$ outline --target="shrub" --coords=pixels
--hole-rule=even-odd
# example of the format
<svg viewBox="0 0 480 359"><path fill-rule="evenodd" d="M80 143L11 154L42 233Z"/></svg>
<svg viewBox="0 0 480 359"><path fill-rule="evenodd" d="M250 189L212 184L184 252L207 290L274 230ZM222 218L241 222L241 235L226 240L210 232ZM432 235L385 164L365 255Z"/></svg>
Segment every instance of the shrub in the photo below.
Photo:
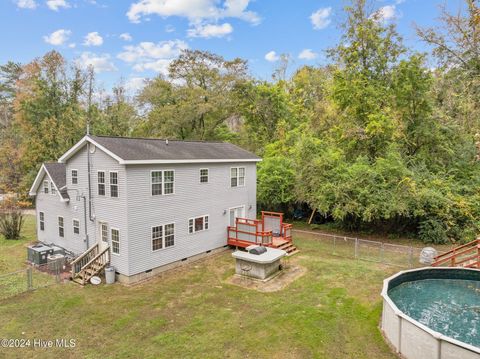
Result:
<svg viewBox="0 0 480 359"><path fill-rule="evenodd" d="M435 219L428 219L421 222L419 226L419 238L426 244L430 243L437 244L445 244L448 240L446 228L444 224L440 221Z"/></svg>
<svg viewBox="0 0 480 359"><path fill-rule="evenodd" d="M11 240L15 240L20 238L21 230L23 225L24 219L23 214L21 208L16 200L12 199L8 199L0 204L0 232L6 239Z"/></svg>

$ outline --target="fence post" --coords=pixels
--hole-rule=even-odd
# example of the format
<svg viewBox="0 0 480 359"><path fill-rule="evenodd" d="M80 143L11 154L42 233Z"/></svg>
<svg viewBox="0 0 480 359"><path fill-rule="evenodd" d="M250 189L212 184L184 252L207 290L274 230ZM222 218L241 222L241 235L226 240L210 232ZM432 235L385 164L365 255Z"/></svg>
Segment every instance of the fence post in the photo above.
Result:
<svg viewBox="0 0 480 359"><path fill-rule="evenodd" d="M32 268L30 267L28 268L27 269L27 289L28 291L33 290L33 281Z"/></svg>
<svg viewBox="0 0 480 359"><path fill-rule="evenodd" d="M410 246L409 249L409 267L412 268L413 266L413 247Z"/></svg>
<svg viewBox="0 0 480 359"><path fill-rule="evenodd" d="M336 252L336 237L334 234L333 239L333 254L337 253Z"/></svg>
<svg viewBox="0 0 480 359"><path fill-rule="evenodd" d="M354 254L354 258L357 259L358 255L358 238L355 238L355 243Z"/></svg>

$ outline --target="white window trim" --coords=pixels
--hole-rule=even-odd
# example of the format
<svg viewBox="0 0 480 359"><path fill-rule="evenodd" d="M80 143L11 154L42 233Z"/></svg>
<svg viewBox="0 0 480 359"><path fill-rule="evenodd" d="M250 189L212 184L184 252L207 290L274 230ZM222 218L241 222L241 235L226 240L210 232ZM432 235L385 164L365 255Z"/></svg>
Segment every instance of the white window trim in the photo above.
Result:
<svg viewBox="0 0 480 359"><path fill-rule="evenodd" d="M39 211L38 219L39 225L38 229L41 231L45 231L45 212L41 211ZM43 220L41 220L41 215L39 214L43 214ZM41 228L41 224L43 221L43 229Z"/></svg>
<svg viewBox="0 0 480 359"><path fill-rule="evenodd" d="M57 234L59 238L65 238L65 218L62 216L57 216ZM62 218L63 225L64 226L60 227L59 220L61 218ZM63 229L63 236L60 236L60 228L64 228Z"/></svg>
<svg viewBox="0 0 480 359"><path fill-rule="evenodd" d="M210 173L209 168L200 168L199 171L199 183L202 184L206 184L210 183ZM207 182L201 182L201 176L202 178L201 171L204 170L205 170L209 171L207 173Z"/></svg>
<svg viewBox="0 0 480 359"><path fill-rule="evenodd" d="M119 180L118 171L109 171L108 185L109 191L109 197L115 199L121 198L120 197L119 184ZM111 175L112 173L116 173L117 175L117 185L116 183L117 189L117 195L116 197L112 197L111 192L111 187L112 185L110 181L111 181Z"/></svg>
<svg viewBox="0 0 480 359"><path fill-rule="evenodd" d="M176 173L174 169L163 169L161 170L151 170L150 173L150 187L149 189L150 193L150 197L159 197L175 195L176 191L176 184L175 186L176 180ZM153 183L152 180L152 176L153 172L161 172L162 182L161 181L162 189L162 194L160 195L153 195L152 190ZM167 171L172 171L174 176L173 187L173 192L168 194L165 194L165 181L164 172Z"/></svg>
<svg viewBox="0 0 480 359"><path fill-rule="evenodd" d="M229 178L230 178L229 187L232 188L239 188L246 187L247 170L246 167L242 166L233 166L235 167L230 167ZM235 168L236 170L237 168L237 186L232 186L231 183L231 179L233 178L231 174L231 170ZM239 169L242 168L244 169L244 183L243 185L239 185L239 177L240 179L239 172L240 172Z"/></svg>
<svg viewBox="0 0 480 359"><path fill-rule="evenodd" d="M160 224L152 226L151 225L149 236L149 243L151 252L154 253L160 252L172 248L176 247L177 239L176 233L177 229L176 222L167 222L169 223ZM158 227L162 225L162 248L155 250L153 250L153 237L152 239L153 228ZM165 226L171 224L175 225L174 226L174 244L173 246L165 247Z"/></svg>
<svg viewBox="0 0 480 359"><path fill-rule="evenodd" d="M80 234L80 223L79 219L75 218L72 218L72 231L73 235L79 236ZM78 225L79 233L75 233L74 229L75 229L74 221L77 221L78 223Z"/></svg>
<svg viewBox="0 0 480 359"><path fill-rule="evenodd" d="M50 192L50 181L48 180L44 180L43 183L43 187L42 187L44 195L45 194L49 194ZM47 190L47 192L45 192L45 187ZM45 183L47 183L46 187L45 184Z"/></svg>
<svg viewBox="0 0 480 359"><path fill-rule="evenodd" d="M110 227L110 245L112 250L111 251L112 255L119 256L121 255L121 241L120 234L121 232L119 228L114 227ZM119 249L119 253L117 253L113 252L113 241L112 230L114 230L118 231L118 236L119 238L118 243Z"/></svg>
<svg viewBox="0 0 480 359"><path fill-rule="evenodd" d="M208 214L204 214L206 215L195 216L197 217L192 217L188 219L187 228L187 233L190 235L195 235L193 234L204 232L210 230L210 215ZM195 228L195 220L196 218L200 218L203 217L203 229L201 230L196 231ZM189 224L190 220L193 220L193 231L194 232L190 233L189 228L190 225ZM205 229L205 217L208 217L208 221L209 227L208 229Z"/></svg>
<svg viewBox="0 0 480 359"><path fill-rule="evenodd" d="M109 222L99 221L99 230L100 242L106 243L109 244L110 238L109 239L110 231L110 227L108 223ZM106 241L103 240L103 225L105 225L107 229L106 231L107 235Z"/></svg>
<svg viewBox="0 0 480 359"><path fill-rule="evenodd" d="M50 181L50 195L52 195L56 196L57 194L57 190L56 186L53 181Z"/></svg>
<svg viewBox="0 0 480 359"><path fill-rule="evenodd" d="M72 185L78 185L78 177L79 171L76 169L71 169L70 173L71 177L70 175L70 181ZM77 183L74 184L73 181L73 171L76 171L77 174L76 179L77 179Z"/></svg>
<svg viewBox="0 0 480 359"><path fill-rule="evenodd" d="M106 171L104 170L97 170L97 183L96 190L97 196L102 197L107 197L106 180ZM104 189L104 193L103 195L99 194L99 187L98 185L101 184L98 179L99 179L99 173L103 173L104 175L104 183L103 181Z"/></svg>

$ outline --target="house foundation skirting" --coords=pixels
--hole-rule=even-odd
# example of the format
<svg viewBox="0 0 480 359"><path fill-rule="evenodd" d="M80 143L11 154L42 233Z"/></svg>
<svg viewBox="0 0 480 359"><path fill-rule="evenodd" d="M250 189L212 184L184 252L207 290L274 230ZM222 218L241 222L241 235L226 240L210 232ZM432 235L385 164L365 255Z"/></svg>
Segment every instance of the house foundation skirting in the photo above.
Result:
<svg viewBox="0 0 480 359"><path fill-rule="evenodd" d="M193 256L151 269L147 272L143 272L133 275L129 276L122 274L116 273L116 280L121 283L129 285L139 283L159 275L167 271L177 268L185 266L202 259L229 250L229 246L225 246L214 249L207 252L203 252Z"/></svg>

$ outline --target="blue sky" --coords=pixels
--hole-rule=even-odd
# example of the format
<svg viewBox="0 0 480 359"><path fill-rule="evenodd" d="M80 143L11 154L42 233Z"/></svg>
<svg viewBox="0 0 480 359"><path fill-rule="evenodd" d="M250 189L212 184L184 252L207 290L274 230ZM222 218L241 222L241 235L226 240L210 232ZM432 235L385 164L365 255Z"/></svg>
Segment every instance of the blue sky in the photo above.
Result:
<svg viewBox="0 0 480 359"><path fill-rule="evenodd" d="M107 89L121 79L132 89L137 88L143 79L165 72L169 62L184 48L207 50L217 53L227 58L240 57L248 60L252 75L262 79L270 79L280 53L290 54L291 60L291 69L307 64L313 65L326 63L324 51L338 41L340 34L338 25L344 17L343 8L345 1L281 0L1 0L0 5L0 64L10 60L25 63L53 49L60 51L68 60L76 61L81 65L91 64L95 66L99 82ZM419 51L426 51L426 46L416 38L412 25L430 26L436 23L439 12L438 6L445 1L423 0L379 0L371 2L374 8L382 12L385 21L397 23L399 32L404 38L407 45ZM461 6L462 0L448 1L447 6L454 10Z"/></svg>

